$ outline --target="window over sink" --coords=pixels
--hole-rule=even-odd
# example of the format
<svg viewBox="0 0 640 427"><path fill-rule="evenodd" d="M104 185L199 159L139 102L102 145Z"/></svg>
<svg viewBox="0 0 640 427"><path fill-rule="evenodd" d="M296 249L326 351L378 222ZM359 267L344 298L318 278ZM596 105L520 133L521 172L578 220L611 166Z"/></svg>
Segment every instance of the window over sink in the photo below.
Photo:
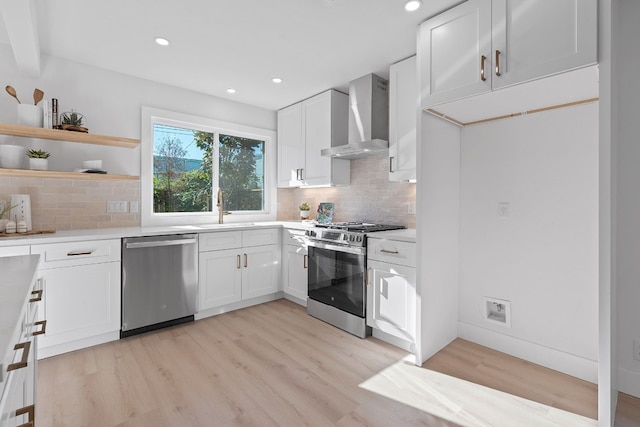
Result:
<svg viewBox="0 0 640 427"><path fill-rule="evenodd" d="M276 219L275 167L275 132L256 128L173 112L142 107L142 150L141 154L142 206L142 225L198 224L218 222L218 189L223 190L224 210L232 214L225 217L225 222L240 222Z"/></svg>

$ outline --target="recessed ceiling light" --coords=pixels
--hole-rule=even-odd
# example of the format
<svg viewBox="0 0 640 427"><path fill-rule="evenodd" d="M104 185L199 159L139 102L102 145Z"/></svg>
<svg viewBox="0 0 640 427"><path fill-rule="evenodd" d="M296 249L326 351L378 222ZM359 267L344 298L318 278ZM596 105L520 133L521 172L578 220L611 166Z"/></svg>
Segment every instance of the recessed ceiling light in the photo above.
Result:
<svg viewBox="0 0 640 427"><path fill-rule="evenodd" d="M408 11L414 11L420 8L422 4L422 0L407 0L405 4L405 9Z"/></svg>
<svg viewBox="0 0 640 427"><path fill-rule="evenodd" d="M281 79L283 78L276 77L272 78L272 82L275 83L280 83L284 80Z"/></svg>
<svg viewBox="0 0 640 427"><path fill-rule="evenodd" d="M171 42L167 39L162 37L156 37L155 40L156 43L161 46L168 46L170 43Z"/></svg>
<svg viewBox="0 0 640 427"><path fill-rule="evenodd" d="M236 90L232 88L228 88L226 91L231 94L237 93L236 92Z"/></svg>

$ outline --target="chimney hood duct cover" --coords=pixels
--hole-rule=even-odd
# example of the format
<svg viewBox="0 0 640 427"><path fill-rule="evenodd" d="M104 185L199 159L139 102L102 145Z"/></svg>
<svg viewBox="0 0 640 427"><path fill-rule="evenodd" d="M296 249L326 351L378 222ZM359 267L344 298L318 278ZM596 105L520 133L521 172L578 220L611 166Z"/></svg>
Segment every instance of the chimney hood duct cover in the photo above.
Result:
<svg viewBox="0 0 640 427"><path fill-rule="evenodd" d="M388 155L389 104L388 87L388 81L374 74L368 74L349 83L349 100L348 141L346 145L335 146L321 150L321 156L345 159L356 159L374 156Z"/></svg>

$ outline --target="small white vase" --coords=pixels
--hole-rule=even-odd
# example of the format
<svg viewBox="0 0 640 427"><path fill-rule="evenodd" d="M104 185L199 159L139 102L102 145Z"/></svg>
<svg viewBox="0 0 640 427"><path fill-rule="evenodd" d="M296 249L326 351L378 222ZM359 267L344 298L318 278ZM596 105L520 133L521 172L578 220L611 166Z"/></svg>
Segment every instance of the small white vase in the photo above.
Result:
<svg viewBox="0 0 640 427"><path fill-rule="evenodd" d="M303 221L304 220L309 218L309 210L300 210L300 217Z"/></svg>
<svg viewBox="0 0 640 427"><path fill-rule="evenodd" d="M48 159L44 158L29 158L29 169L34 170L48 170Z"/></svg>

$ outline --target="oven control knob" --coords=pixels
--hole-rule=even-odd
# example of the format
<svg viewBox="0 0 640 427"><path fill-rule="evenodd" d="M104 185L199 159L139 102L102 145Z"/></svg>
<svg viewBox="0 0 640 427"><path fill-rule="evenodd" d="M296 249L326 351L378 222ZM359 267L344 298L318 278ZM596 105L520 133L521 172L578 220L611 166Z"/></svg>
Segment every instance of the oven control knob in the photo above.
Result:
<svg viewBox="0 0 640 427"><path fill-rule="evenodd" d="M363 236L357 236L357 242L362 242L363 240Z"/></svg>
<svg viewBox="0 0 640 427"><path fill-rule="evenodd" d="M316 236L316 232L312 230L307 230L306 233L307 236L314 237Z"/></svg>

